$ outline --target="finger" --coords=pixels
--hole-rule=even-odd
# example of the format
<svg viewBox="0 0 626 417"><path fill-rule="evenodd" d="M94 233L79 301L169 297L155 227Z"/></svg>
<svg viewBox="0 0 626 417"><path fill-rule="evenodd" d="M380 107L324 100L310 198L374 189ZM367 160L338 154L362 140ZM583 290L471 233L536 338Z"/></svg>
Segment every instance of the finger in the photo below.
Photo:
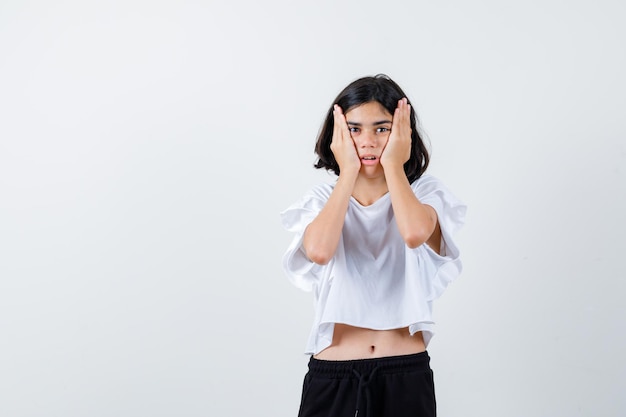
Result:
<svg viewBox="0 0 626 417"><path fill-rule="evenodd" d="M341 128L341 108L336 104L334 104L333 109L333 141L337 140L338 142L341 138L341 133L342 135Z"/></svg>
<svg viewBox="0 0 626 417"><path fill-rule="evenodd" d="M408 121L410 118L410 112L411 106L408 102L408 100L406 97L402 100L404 100L404 107L403 105L404 112L404 116Z"/></svg>
<svg viewBox="0 0 626 417"><path fill-rule="evenodd" d="M405 98L405 116L404 114L405 124L406 128L410 136L411 128L411 106L408 102L408 99Z"/></svg>
<svg viewBox="0 0 626 417"><path fill-rule="evenodd" d="M335 105L335 125L338 127L340 136L338 136L342 139L346 139L348 138L352 139L347 123L345 116L340 106Z"/></svg>
<svg viewBox="0 0 626 417"><path fill-rule="evenodd" d="M408 104L407 98L403 98L398 101L398 106L394 113L393 123L397 128L404 127L410 127L410 104Z"/></svg>
<svg viewBox="0 0 626 417"><path fill-rule="evenodd" d="M402 117L405 118L407 114L410 110L409 103L408 105L408 100L405 98L404 97L401 101L400 109Z"/></svg>
<svg viewBox="0 0 626 417"><path fill-rule="evenodd" d="M399 133L398 130L401 125L401 121L402 115L403 113L402 108L404 104L404 99L399 99L398 102L396 109L394 110L394 114L392 120L392 133L394 132Z"/></svg>

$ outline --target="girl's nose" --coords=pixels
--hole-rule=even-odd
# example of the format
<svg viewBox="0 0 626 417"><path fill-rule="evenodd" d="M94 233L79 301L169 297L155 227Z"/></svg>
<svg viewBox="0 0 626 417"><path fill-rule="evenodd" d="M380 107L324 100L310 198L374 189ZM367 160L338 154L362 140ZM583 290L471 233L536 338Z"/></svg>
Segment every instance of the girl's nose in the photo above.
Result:
<svg viewBox="0 0 626 417"><path fill-rule="evenodd" d="M361 147L374 147L376 143L376 140L375 136L371 133L367 132L362 132L360 136L361 136Z"/></svg>

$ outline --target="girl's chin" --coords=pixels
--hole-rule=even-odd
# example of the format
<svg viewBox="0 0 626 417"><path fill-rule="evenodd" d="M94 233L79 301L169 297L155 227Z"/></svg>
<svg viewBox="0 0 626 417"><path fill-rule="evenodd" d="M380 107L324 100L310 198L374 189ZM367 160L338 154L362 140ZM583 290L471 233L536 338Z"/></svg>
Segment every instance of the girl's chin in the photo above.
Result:
<svg viewBox="0 0 626 417"><path fill-rule="evenodd" d="M361 170L360 172L364 175L368 177L376 177L380 175L384 174L384 172L381 165L379 164L375 164L377 165L371 166L362 165Z"/></svg>

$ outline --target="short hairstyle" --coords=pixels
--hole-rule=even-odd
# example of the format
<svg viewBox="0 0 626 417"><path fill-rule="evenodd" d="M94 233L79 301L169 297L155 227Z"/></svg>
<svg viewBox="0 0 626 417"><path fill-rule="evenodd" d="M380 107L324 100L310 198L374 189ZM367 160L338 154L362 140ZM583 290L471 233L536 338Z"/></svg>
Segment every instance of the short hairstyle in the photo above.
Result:
<svg viewBox="0 0 626 417"><path fill-rule="evenodd" d="M329 109L319 133L315 147L315 152L319 159L313 166L318 169L323 168L340 175L340 168L330 148L332 140L334 124L333 105L337 104L346 113L355 107L370 102L378 102L393 116L400 99L405 98L405 94L399 86L385 74L378 74L357 79L351 83L340 92ZM410 183L416 180L425 172L430 160L429 154L418 128L417 116L412 105L410 109L411 145L410 159L404 165L404 171Z"/></svg>

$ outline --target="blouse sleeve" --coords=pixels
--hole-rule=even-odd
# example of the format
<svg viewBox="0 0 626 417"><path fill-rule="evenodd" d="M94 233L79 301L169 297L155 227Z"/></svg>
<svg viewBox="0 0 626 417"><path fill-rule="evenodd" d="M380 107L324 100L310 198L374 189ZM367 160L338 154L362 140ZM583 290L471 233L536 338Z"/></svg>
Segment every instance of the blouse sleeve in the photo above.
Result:
<svg viewBox="0 0 626 417"><path fill-rule="evenodd" d="M329 191L324 187L317 187L296 202L280 213L281 221L283 226L287 231L296 233L282 259L282 263L283 269L290 280L295 286L305 291L311 291L315 282L318 280L322 266L314 263L307 257L302 246L304 232L306 228L317 216L324 206L327 200Z"/></svg>
<svg viewBox="0 0 626 417"><path fill-rule="evenodd" d="M450 190L439 180L431 176L424 176L412 184L413 191L421 203L429 205L435 209L442 234L442 242L439 255L426 244L423 245L427 255L427 259L431 265L433 273L430 283L428 299L433 300L439 297L450 283L460 275L462 268L459 249L455 243L454 236L464 224L467 206L452 194Z"/></svg>

